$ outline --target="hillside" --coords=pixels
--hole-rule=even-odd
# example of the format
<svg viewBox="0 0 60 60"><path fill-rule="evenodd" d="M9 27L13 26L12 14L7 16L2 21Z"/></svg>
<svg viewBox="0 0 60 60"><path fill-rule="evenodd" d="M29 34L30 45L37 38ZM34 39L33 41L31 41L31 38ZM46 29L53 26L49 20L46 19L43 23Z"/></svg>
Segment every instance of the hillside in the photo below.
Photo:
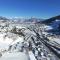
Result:
<svg viewBox="0 0 60 60"><path fill-rule="evenodd" d="M60 15L56 16L45 20L43 21L41 22L45 24L50 24L52 22L56 20L60 20Z"/></svg>

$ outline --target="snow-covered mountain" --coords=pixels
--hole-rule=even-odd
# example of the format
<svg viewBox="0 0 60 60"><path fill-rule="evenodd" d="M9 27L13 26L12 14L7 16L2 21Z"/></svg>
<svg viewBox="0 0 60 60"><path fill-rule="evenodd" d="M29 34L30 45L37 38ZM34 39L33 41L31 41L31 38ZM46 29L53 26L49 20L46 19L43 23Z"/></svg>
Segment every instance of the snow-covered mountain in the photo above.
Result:
<svg viewBox="0 0 60 60"><path fill-rule="evenodd" d="M57 29L58 28L60 24L60 20L56 20L52 22L51 25L52 27Z"/></svg>
<svg viewBox="0 0 60 60"><path fill-rule="evenodd" d="M36 17L32 18L20 18L16 17L18 18L14 18L10 19L18 23L20 22L21 23L36 23L42 21L40 20L44 20L45 19L34 18Z"/></svg>
<svg viewBox="0 0 60 60"><path fill-rule="evenodd" d="M56 16L58 17L54 17L47 20L42 23L45 23L46 24L45 29L46 31L51 32L58 34L60 34L60 16Z"/></svg>
<svg viewBox="0 0 60 60"><path fill-rule="evenodd" d="M46 19L43 21L42 22L42 23L47 24L49 24L56 20L60 20L60 15L56 16L55 16L48 19Z"/></svg>

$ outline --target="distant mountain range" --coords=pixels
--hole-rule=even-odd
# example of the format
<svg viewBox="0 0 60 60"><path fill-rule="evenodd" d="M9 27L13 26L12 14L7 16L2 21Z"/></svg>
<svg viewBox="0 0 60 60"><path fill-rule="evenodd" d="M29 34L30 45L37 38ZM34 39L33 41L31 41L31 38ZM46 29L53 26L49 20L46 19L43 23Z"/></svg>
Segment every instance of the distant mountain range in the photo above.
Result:
<svg viewBox="0 0 60 60"><path fill-rule="evenodd" d="M0 15L0 20L5 20L3 21L9 20L10 22L10 20L15 22L22 23L33 23L31 22L35 23L39 22L45 19L33 18L18 18L20 17L16 18L8 18L1 16Z"/></svg>
<svg viewBox="0 0 60 60"><path fill-rule="evenodd" d="M8 20L11 20L17 22L18 22L22 23L20 22L25 23L33 23L31 22L36 23L40 23L49 24L54 21L58 19L59 21L60 19L60 15L47 19L43 19L37 18L28 18L30 19L26 18L13 18L9 19L11 18L5 18L7 17L0 16L0 20L6 20L4 21Z"/></svg>
<svg viewBox="0 0 60 60"><path fill-rule="evenodd" d="M1 16L0 15L0 20L10 20L8 18Z"/></svg>

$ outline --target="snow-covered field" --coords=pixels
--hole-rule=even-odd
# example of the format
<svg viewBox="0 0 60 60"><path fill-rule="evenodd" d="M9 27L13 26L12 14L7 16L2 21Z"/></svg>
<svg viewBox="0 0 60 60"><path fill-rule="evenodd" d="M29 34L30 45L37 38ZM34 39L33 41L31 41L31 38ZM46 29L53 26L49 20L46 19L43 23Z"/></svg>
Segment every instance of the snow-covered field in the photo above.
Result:
<svg viewBox="0 0 60 60"><path fill-rule="evenodd" d="M28 52L27 49L25 48L22 50L22 46L23 46L23 44L25 44L26 46L25 47L27 47L28 44L28 42L25 41L24 43L24 36L22 36L11 32L11 29L13 29L14 28L14 26L16 26L17 29L17 31L18 29L22 29L22 32L26 35L26 38L29 37L29 35L33 34L32 35L37 35L36 34L28 29L26 29L26 27L24 25L22 26L21 25L9 25L9 27L7 27L8 30L5 30L5 28L2 29L3 31L0 32L0 60L35 60L34 54L32 52ZM23 30L24 28L25 30ZM27 54L27 53L29 53ZM12 28L11 27L12 27ZM26 45L27 44L27 45Z"/></svg>
<svg viewBox="0 0 60 60"><path fill-rule="evenodd" d="M17 38L13 39L15 37L10 37L5 33L0 33L0 49L7 49L9 47L10 43L11 45L20 41L21 43L23 41L23 37L16 36L14 35L14 36ZM6 37L6 35L7 35L7 36ZM11 35L10 34L10 36L11 36ZM13 35L12 35L12 36L13 36Z"/></svg>
<svg viewBox="0 0 60 60"><path fill-rule="evenodd" d="M0 60L36 60L38 56L39 58L38 59L42 58L40 57L44 58L42 56L44 56L44 52L43 51L45 48L43 48L44 46L39 39L39 38L36 33L35 33L33 29L35 29L37 33L41 33L39 30L41 29L37 29L39 28L34 25L33 28L31 24L31 26L26 24L27 25L21 24L16 24L12 23L14 24L9 24L9 26L5 27L7 26L1 26L0 31ZM53 39L49 38L53 41L55 41L60 44L59 40L60 41L59 39ZM48 32L44 32L44 31L42 28L43 31L41 35L42 37L42 34L48 35ZM47 26L45 27L47 30L52 29L50 26ZM32 50L35 50L35 52L34 54ZM38 53L38 51L41 55L41 57ZM46 53L47 53L47 49L46 48ZM42 48L42 51L39 51L41 50Z"/></svg>
<svg viewBox="0 0 60 60"><path fill-rule="evenodd" d="M21 52L16 52L8 53L8 52L4 54L3 55L0 59L1 60L28 60L30 59L26 56L27 55Z"/></svg>

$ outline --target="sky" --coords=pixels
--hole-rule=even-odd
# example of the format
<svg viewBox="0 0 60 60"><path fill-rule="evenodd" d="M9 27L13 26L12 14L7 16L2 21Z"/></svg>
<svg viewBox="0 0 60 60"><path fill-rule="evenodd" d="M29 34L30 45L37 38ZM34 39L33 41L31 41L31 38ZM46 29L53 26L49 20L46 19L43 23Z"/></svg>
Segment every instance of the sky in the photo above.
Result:
<svg viewBox="0 0 60 60"><path fill-rule="evenodd" d="M45 18L51 18L49 17L60 15L60 0L0 0L0 16L11 17L32 17Z"/></svg>

